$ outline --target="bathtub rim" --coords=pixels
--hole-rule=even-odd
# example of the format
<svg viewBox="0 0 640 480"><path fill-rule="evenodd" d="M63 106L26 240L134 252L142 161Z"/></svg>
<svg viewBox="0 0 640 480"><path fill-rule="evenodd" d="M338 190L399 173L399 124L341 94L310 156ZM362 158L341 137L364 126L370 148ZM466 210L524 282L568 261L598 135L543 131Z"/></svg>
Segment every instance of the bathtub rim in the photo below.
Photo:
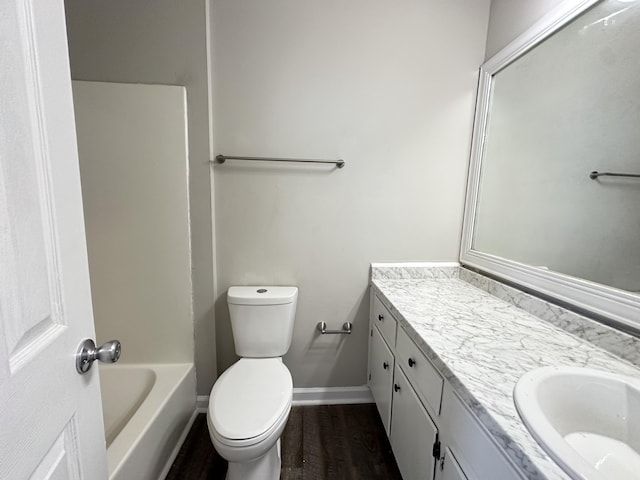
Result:
<svg viewBox="0 0 640 480"><path fill-rule="evenodd" d="M194 363L175 363L167 364L153 363L135 364L105 365L109 369L137 369L144 368L152 370L156 373L156 381L147 396L128 422L114 439L106 452L109 479L116 478L124 466L130 459L145 436L145 434L164 412L163 411L172 398L183 385L190 375L195 376ZM195 402L196 398L195 388L193 394L193 410L196 410Z"/></svg>

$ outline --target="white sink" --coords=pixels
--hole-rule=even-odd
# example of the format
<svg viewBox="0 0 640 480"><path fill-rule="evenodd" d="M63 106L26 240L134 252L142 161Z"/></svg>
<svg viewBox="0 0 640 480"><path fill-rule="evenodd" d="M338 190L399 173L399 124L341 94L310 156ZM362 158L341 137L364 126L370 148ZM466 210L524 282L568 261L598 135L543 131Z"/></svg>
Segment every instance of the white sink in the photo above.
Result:
<svg viewBox="0 0 640 480"><path fill-rule="evenodd" d="M530 432L542 447L571 478L585 480L623 480L640 478L640 379L583 368L557 367L543 367L527 373L521 377L514 389L514 397L517 410Z"/></svg>

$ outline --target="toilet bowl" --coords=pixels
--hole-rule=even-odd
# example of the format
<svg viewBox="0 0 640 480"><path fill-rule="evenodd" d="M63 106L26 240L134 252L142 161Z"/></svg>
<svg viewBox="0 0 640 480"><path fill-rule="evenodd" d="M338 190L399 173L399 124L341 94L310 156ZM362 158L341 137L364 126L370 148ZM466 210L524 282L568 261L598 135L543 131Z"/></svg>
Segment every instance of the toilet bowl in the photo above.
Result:
<svg viewBox="0 0 640 480"><path fill-rule="evenodd" d="M214 448L228 463L227 480L277 480L280 476L280 437L284 429L291 409L293 386L291 374L282 361L282 357L290 347L298 292L296 287L231 287L227 293L236 353L242 357L222 374L215 383L210 394L207 416L208 427Z"/></svg>
<svg viewBox="0 0 640 480"><path fill-rule="evenodd" d="M280 358L242 358L223 373L214 386L210 396L207 419L211 439L217 452L230 463L226 479L264 480L279 479L281 462L278 442L286 424L291 407L293 387L291 375Z"/></svg>

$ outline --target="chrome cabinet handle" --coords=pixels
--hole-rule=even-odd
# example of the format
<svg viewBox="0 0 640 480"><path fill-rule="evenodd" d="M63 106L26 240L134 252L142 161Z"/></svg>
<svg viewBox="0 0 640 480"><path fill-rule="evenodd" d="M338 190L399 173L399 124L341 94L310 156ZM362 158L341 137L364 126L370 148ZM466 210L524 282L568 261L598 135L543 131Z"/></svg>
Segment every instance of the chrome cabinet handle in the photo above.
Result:
<svg viewBox="0 0 640 480"><path fill-rule="evenodd" d="M92 366L94 361L97 360L107 363L113 363L117 362L121 354L121 343L117 340L112 340L105 343L97 348L93 340L89 339L85 339L80 345L76 354L76 369L79 374L83 374L89 371Z"/></svg>

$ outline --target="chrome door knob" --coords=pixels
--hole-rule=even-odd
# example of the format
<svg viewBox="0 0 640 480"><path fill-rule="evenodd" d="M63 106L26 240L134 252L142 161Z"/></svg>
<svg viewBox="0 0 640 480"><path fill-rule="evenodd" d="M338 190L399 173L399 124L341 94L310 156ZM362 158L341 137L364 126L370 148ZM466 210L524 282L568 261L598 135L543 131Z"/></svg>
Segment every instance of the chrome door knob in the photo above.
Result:
<svg viewBox="0 0 640 480"><path fill-rule="evenodd" d="M89 371L95 360L98 360L107 363L113 363L117 362L121 354L121 343L117 340L112 340L105 343L97 348L93 340L89 339L85 339L80 345L76 354L76 368L79 374L83 374Z"/></svg>

